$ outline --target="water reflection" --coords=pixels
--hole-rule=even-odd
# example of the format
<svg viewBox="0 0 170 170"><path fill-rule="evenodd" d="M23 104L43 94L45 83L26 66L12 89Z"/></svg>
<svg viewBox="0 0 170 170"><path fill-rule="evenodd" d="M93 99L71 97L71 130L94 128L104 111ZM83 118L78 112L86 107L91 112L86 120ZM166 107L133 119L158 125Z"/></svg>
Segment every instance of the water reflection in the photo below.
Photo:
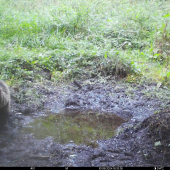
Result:
<svg viewBox="0 0 170 170"><path fill-rule="evenodd" d="M72 140L73 141L78 145L80 144L84 144L88 145L93 141L95 141L101 139L107 139L112 137L116 134L116 130L121 124L121 123L125 122L123 119L113 114L101 113L90 111L86 111L82 112L78 111L71 112L67 111L65 111L61 113L56 115L53 114L47 117L43 117L35 119L35 121L31 123L30 122L30 127L25 127L20 130L24 133L34 133L34 136L38 139L43 139L49 136L53 136L56 143L65 144Z"/></svg>

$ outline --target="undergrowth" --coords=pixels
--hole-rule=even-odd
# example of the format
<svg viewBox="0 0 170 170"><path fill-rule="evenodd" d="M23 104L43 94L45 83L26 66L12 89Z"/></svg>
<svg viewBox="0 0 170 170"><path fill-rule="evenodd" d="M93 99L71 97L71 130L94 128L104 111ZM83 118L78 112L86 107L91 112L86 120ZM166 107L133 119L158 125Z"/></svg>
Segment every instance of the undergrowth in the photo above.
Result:
<svg viewBox="0 0 170 170"><path fill-rule="evenodd" d="M142 0L122 0L118 1L114 0L89 0L85 1L81 0L20 0L0 0L0 78L6 80L31 79L40 79L39 71L51 72L51 81L59 81L63 79L69 80L76 77L84 79L90 77L114 75L120 77L127 77L126 80L130 82L137 82L139 76L144 76L147 78L152 78L154 81L169 85L169 80L170 72L169 65L170 33L170 24L169 26L170 16L169 11L170 7L167 1L161 0Z"/></svg>

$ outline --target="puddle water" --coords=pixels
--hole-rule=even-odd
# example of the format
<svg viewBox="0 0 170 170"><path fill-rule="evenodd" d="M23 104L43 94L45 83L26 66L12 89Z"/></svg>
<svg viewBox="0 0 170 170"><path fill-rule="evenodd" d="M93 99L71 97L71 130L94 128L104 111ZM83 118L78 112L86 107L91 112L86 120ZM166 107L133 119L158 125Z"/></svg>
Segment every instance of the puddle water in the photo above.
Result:
<svg viewBox="0 0 170 170"><path fill-rule="evenodd" d="M117 128L123 123L126 121L123 119L113 114L103 113L99 113L91 111L77 111L71 112L65 111L59 114L53 114L47 117L43 117L35 119L34 122L30 123L28 127L24 127L21 129L22 133L34 133L35 138L40 139L44 139L49 136L55 137L54 138L55 142L62 144L66 144L70 142L68 141L73 141L76 145L82 144L91 145L91 143L97 140L104 139L108 139L113 137L116 133Z"/></svg>

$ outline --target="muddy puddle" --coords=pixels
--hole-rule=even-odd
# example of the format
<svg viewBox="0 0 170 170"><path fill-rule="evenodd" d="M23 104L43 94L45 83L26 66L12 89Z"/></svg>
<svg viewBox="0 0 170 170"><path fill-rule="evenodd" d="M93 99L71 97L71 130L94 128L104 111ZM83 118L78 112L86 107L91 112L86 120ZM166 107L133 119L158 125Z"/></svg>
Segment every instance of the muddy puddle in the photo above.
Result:
<svg viewBox="0 0 170 170"><path fill-rule="evenodd" d="M38 93L42 95L40 102L43 106L42 108L35 104L27 106L25 102L21 103L16 102L14 92L12 93L11 108L11 112L9 119L0 136L0 165L6 167L16 167L20 166L33 167L42 167L46 166L51 167L128 167L136 166L138 167L147 166L170 166L169 159L170 155L169 150L169 136L168 132L169 110L163 116L157 112L163 107L162 104L166 105L170 108L169 99L169 91L158 88L154 85L117 84L110 84L109 82L102 84L91 79L89 84L84 82L81 84L83 88L72 87L72 84L61 88L51 85L46 86L52 90L48 93L41 88L35 87ZM29 89L23 87L23 95ZM160 97L166 96L164 100ZM158 92L161 92L159 97ZM154 96L155 93L158 97Z"/></svg>
<svg viewBox="0 0 170 170"><path fill-rule="evenodd" d="M44 139L49 136L53 137L55 142L61 144L74 143L78 145L83 144L94 147L98 146L96 142L97 140L108 139L113 137L116 133L117 128L123 123L126 121L114 114L105 113L101 113L93 111L73 111L65 110L60 113L56 114L52 114L46 117L41 117L34 120L34 122L31 122L27 127L23 127L21 130L22 133L33 133L35 138L38 139Z"/></svg>

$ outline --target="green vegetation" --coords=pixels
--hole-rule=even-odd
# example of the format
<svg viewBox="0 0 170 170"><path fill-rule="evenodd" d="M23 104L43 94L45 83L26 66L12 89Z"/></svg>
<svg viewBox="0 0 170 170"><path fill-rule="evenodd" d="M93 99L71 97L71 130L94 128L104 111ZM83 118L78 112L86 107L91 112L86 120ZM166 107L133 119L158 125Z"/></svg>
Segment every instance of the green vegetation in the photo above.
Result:
<svg viewBox="0 0 170 170"><path fill-rule="evenodd" d="M39 74L42 70L50 72L53 81L58 81L62 79L71 79L75 77L83 78L88 77L118 75L121 77L127 77L127 81L132 82L137 81L139 76L150 78L157 82L161 82L169 85L170 68L169 64L170 48L170 6L168 1L160 0L119 0L61 0L0 0L0 78L9 81L34 78L39 80L43 76Z"/></svg>

